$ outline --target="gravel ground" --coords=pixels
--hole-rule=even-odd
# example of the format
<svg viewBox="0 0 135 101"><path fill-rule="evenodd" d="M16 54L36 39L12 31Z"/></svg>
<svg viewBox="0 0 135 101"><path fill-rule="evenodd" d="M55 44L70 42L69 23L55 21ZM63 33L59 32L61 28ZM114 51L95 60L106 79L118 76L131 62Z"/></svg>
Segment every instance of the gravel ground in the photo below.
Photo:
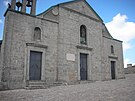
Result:
<svg viewBox="0 0 135 101"><path fill-rule="evenodd" d="M4 91L0 91L0 101L135 101L135 74L127 74L126 77L126 79L122 79L109 81L98 81L93 83L74 85L64 86L54 87L47 89L26 90L24 89L14 90Z"/></svg>

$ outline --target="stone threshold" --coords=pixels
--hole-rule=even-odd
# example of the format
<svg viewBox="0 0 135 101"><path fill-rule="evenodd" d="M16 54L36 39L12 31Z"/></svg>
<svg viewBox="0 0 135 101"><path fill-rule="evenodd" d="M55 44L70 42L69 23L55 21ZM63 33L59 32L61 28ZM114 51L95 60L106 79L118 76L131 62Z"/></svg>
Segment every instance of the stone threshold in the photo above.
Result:
<svg viewBox="0 0 135 101"><path fill-rule="evenodd" d="M49 83L44 82L46 81L27 81L26 83L26 87L23 88L29 90L38 89L45 89L58 86L64 86L73 85L86 84L95 82L96 81L88 80L83 80L85 81L78 80L80 81L75 81L71 82L73 81L69 82L60 81Z"/></svg>

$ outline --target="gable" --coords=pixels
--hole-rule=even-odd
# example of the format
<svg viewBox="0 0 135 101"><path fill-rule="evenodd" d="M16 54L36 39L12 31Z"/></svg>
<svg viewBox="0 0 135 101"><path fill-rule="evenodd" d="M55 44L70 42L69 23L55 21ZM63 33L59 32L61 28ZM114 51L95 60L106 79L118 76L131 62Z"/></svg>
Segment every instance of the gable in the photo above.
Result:
<svg viewBox="0 0 135 101"><path fill-rule="evenodd" d="M51 7L47 10L42 13L37 15L39 17L47 19L54 21L58 21L58 17L59 13L58 10L58 6L53 6Z"/></svg>
<svg viewBox="0 0 135 101"><path fill-rule="evenodd" d="M102 35L105 37L113 39L113 38L109 32L104 24L102 26Z"/></svg>
<svg viewBox="0 0 135 101"><path fill-rule="evenodd" d="M58 21L58 7L53 7L53 8L49 10L49 11L44 14L43 13L43 18L49 19L54 21Z"/></svg>
<svg viewBox="0 0 135 101"><path fill-rule="evenodd" d="M75 0L77 1L73 1L65 3L60 4L60 6L65 7L69 9L71 9L75 11L83 14L89 16L102 22L104 22L102 20L98 15L92 8L85 0Z"/></svg>

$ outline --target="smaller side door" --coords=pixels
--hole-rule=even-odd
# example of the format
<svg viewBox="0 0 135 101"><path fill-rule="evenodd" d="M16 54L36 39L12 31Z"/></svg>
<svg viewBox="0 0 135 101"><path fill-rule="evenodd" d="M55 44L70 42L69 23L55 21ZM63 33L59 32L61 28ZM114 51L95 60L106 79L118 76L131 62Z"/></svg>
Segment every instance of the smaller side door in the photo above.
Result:
<svg viewBox="0 0 135 101"><path fill-rule="evenodd" d="M111 75L112 79L115 79L115 61L111 61Z"/></svg>

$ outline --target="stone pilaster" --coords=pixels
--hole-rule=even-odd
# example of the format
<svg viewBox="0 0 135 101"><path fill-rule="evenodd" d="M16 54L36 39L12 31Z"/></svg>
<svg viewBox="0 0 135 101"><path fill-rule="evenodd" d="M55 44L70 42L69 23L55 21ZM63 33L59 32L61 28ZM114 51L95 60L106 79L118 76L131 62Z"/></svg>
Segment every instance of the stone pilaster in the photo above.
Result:
<svg viewBox="0 0 135 101"><path fill-rule="evenodd" d="M22 5L21 12L27 13L26 12L26 4L27 0L22 0Z"/></svg>
<svg viewBox="0 0 135 101"><path fill-rule="evenodd" d="M35 15L36 13L36 1L38 0L33 0L32 2L32 6L30 14Z"/></svg>
<svg viewBox="0 0 135 101"><path fill-rule="evenodd" d="M16 0L11 0L11 9L15 10L16 4Z"/></svg>

